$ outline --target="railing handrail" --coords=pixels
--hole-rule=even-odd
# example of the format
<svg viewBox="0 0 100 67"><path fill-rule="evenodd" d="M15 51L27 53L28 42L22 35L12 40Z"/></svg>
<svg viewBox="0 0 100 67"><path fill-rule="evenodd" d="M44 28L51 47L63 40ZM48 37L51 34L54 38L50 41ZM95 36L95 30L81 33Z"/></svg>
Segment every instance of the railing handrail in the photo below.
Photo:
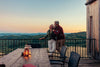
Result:
<svg viewBox="0 0 100 67"><path fill-rule="evenodd" d="M38 39L0 39L1 40L40 40ZM94 39L64 39L67 40L97 40L93 38ZM42 39L45 40L49 40L47 39Z"/></svg>

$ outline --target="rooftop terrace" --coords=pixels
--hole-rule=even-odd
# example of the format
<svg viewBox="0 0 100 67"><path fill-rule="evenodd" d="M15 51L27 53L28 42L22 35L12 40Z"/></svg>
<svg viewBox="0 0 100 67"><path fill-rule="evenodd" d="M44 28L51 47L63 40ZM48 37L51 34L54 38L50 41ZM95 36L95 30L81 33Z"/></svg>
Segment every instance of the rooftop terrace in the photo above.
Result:
<svg viewBox="0 0 100 67"><path fill-rule="evenodd" d="M66 39L65 45L68 47L66 54L67 58L68 57L70 56L70 52L73 51L78 53L79 55L80 53L81 59L79 63L79 67L99 67L100 65L100 61L98 60L93 59L93 57L87 55L87 45L86 41L87 43L90 39ZM0 39L0 57L2 57L8 54L16 49L20 48L24 48L25 44L41 44L41 48L47 48L48 47L47 42L47 40L43 40L33 39ZM94 45L95 39L91 39L92 44L93 45ZM52 65L52 67L60 67L60 65ZM65 64L65 67L67 67L67 64ZM68 58L65 60L68 61Z"/></svg>

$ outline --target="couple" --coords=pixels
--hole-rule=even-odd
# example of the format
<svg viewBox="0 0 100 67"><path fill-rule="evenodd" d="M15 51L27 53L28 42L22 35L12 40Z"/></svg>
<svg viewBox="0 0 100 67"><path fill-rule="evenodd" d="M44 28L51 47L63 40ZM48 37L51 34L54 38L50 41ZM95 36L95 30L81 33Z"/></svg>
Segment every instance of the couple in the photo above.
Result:
<svg viewBox="0 0 100 67"><path fill-rule="evenodd" d="M52 52L55 52L56 48L59 53L60 51L62 46L64 45L65 41L65 36L62 28L59 24L59 21L55 21L53 26L53 24L52 23L49 27L49 31L48 29L47 34L45 37L40 38L40 40L47 38L48 38L48 43L49 51L51 54L52 56Z"/></svg>

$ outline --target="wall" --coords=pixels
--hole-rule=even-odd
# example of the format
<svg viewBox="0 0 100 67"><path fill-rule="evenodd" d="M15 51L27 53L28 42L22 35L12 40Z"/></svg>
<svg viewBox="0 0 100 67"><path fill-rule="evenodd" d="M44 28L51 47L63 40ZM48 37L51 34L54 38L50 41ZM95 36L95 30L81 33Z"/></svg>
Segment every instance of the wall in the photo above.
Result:
<svg viewBox="0 0 100 67"><path fill-rule="evenodd" d="M95 43L95 47L94 45L95 49L92 49L96 52L94 53L93 51L93 55L97 58L98 58L99 48L99 33L100 35L99 26L99 0L98 0L89 5L87 5L87 38L91 38L89 37L90 31L90 23L89 25L90 21L90 16L93 16L93 24L92 22L93 26L93 29L91 34L93 39L94 37L96 39ZM91 47L87 46L89 50L89 48ZM95 53L96 53L96 54L95 55Z"/></svg>
<svg viewBox="0 0 100 67"><path fill-rule="evenodd" d="M98 0L99 2L99 15L98 13L99 17L99 56L100 54L100 0ZM99 58L100 60L100 55Z"/></svg>

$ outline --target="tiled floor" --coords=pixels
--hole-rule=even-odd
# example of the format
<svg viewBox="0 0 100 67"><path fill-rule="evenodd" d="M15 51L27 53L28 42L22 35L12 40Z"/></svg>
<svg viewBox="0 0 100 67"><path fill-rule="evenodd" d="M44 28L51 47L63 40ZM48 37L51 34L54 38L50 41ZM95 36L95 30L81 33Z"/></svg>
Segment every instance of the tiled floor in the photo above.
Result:
<svg viewBox="0 0 100 67"><path fill-rule="evenodd" d="M87 59L81 59L79 63L79 67L100 67L100 60ZM62 67L59 65L52 65L52 67ZM66 62L65 67L68 67L68 64Z"/></svg>

